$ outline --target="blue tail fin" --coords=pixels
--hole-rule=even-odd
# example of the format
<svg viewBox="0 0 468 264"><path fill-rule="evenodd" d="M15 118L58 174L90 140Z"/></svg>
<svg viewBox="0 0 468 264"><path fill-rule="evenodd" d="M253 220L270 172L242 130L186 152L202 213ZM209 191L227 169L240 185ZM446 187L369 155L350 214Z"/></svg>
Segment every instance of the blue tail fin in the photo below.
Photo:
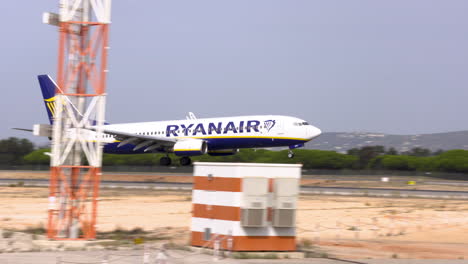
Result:
<svg viewBox="0 0 468 264"><path fill-rule="evenodd" d="M57 87L55 83L49 75L38 75L38 78L42 93L47 112L50 123L51 124L52 124L56 109L55 99L55 95Z"/></svg>

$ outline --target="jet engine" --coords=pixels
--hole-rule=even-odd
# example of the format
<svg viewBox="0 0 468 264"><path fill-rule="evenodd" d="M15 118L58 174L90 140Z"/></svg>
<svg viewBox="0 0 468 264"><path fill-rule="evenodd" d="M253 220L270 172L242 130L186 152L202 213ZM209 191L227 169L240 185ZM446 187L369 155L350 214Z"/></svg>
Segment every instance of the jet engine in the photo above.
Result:
<svg viewBox="0 0 468 264"><path fill-rule="evenodd" d="M207 142L202 140L196 139L188 139L190 140L185 140L177 141L174 146L173 149L174 154L178 156L193 156L202 155L207 153Z"/></svg>

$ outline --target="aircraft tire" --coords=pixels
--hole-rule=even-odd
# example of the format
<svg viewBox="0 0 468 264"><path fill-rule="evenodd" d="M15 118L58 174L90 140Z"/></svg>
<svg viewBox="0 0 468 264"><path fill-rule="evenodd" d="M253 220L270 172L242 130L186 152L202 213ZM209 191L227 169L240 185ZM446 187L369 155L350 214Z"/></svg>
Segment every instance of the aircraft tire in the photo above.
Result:
<svg viewBox="0 0 468 264"><path fill-rule="evenodd" d="M188 157L184 157L180 158L180 165L183 166L187 166L191 164L191 159Z"/></svg>
<svg viewBox="0 0 468 264"><path fill-rule="evenodd" d="M168 157L164 157L160 158L160 165L163 166L167 166L171 165L171 159Z"/></svg>

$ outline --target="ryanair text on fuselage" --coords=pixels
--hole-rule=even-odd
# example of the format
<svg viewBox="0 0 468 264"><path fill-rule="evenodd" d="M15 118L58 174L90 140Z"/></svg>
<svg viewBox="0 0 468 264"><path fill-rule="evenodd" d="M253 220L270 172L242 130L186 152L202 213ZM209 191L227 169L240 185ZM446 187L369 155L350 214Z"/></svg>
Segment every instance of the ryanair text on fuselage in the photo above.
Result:
<svg viewBox="0 0 468 264"><path fill-rule="evenodd" d="M184 136L209 135L218 134L226 134L229 132L235 133L254 132L259 132L259 127L261 122L257 120L250 120L246 121L232 122L234 121L227 122L224 126L223 122L216 122L218 123L210 122L207 126L203 123L184 125L186 124L174 125L167 125L166 132L167 137L173 136L178 137L180 132ZM274 120L266 120L265 123L265 127L268 131L274 126L275 122Z"/></svg>

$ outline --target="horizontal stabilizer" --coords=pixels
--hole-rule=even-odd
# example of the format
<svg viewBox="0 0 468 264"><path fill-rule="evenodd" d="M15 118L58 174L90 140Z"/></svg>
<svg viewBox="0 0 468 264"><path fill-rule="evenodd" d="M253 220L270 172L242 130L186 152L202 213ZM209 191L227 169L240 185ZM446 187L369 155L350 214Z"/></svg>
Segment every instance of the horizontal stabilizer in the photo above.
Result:
<svg viewBox="0 0 468 264"><path fill-rule="evenodd" d="M34 131L32 129L18 128L12 128L11 129L23 131L32 132Z"/></svg>

